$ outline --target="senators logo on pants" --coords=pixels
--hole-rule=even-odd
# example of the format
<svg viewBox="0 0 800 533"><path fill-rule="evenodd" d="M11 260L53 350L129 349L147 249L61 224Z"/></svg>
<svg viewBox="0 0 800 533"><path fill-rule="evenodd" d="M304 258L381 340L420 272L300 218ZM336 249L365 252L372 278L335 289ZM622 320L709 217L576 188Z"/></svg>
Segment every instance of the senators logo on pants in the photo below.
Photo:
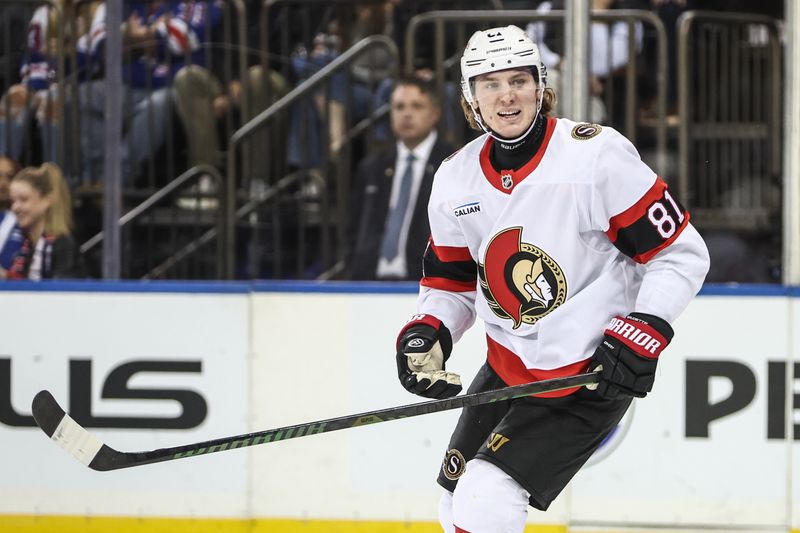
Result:
<svg viewBox="0 0 800 533"><path fill-rule="evenodd" d="M455 449L450 449L446 454L442 464L442 470L445 477L451 480L456 480L462 476L465 470L466 463L465 459L459 450Z"/></svg>
<svg viewBox="0 0 800 533"><path fill-rule="evenodd" d="M486 249L484 263L479 265L480 286L490 308L499 317L513 320L515 330L523 323L531 325L551 312L565 301L567 294L566 279L560 266L542 250L534 245L522 242L522 227L514 227L502 231L493 237Z"/></svg>

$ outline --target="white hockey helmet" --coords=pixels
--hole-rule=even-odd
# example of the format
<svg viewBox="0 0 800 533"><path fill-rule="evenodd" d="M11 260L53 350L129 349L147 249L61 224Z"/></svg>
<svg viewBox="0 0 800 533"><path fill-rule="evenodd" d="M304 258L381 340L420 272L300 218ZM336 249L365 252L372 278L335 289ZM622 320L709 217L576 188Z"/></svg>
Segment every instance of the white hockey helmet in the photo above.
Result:
<svg viewBox="0 0 800 533"><path fill-rule="evenodd" d="M515 68L528 68L532 70L541 91L546 87L546 69L540 58L538 47L521 28L513 25L474 32L469 40L461 58L461 86L463 96L472 109L475 119L484 130L491 133L484 125L479 113L475 109L475 100L472 83L475 77L492 72ZM541 95L537 106L541 107Z"/></svg>

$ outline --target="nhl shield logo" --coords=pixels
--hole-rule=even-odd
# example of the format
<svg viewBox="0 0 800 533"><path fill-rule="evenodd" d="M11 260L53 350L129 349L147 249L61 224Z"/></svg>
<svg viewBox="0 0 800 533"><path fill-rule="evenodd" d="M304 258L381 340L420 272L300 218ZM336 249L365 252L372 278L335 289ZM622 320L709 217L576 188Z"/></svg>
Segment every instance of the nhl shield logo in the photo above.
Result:
<svg viewBox="0 0 800 533"><path fill-rule="evenodd" d="M493 237L486 249L483 264L479 265L479 281L482 292L490 308L499 317L513 320L515 330L523 324L532 325L565 302L567 295L567 284L565 275L556 261L541 249L531 244L522 242L521 237L522 227L514 227L502 231Z"/></svg>
<svg viewBox="0 0 800 533"><path fill-rule="evenodd" d="M507 190L512 188L514 184L512 175L509 173L505 173L501 175L501 183L503 188Z"/></svg>

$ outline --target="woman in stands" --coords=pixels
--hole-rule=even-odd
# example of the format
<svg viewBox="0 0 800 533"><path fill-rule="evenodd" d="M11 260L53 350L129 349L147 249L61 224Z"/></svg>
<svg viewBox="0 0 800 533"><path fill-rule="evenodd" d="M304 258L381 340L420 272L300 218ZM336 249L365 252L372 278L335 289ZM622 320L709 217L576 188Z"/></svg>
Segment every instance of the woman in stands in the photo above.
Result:
<svg viewBox="0 0 800 533"><path fill-rule="evenodd" d="M11 202L9 190L11 181L20 168L17 162L6 156L0 154L0 279L4 279L14 256L20 248L23 239L21 231L16 222L16 218L10 209Z"/></svg>
<svg viewBox="0 0 800 533"><path fill-rule="evenodd" d="M55 278L68 278L81 277L82 273L75 243L71 237L71 197L61 170L57 165L46 163L39 167L26 167L14 176L10 186L11 209L23 234L23 242L7 273L7 279L20 279L37 280Z"/></svg>

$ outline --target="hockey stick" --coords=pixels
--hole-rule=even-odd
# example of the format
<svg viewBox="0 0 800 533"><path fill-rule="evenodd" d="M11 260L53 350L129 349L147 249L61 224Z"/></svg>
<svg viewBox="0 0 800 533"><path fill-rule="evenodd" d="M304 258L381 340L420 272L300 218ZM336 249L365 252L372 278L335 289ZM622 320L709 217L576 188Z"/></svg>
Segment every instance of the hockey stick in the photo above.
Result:
<svg viewBox="0 0 800 533"><path fill-rule="evenodd" d="M184 445L141 452L120 452L104 444L69 416L59 405L49 391L40 391L34 398L32 404L32 414L39 427L54 441L84 464L97 471L107 471L195 456L279 441L404 418L516 398L598 383L598 373L586 373L573 376L558 378L448 398L366 412L337 418L328 419Z"/></svg>

